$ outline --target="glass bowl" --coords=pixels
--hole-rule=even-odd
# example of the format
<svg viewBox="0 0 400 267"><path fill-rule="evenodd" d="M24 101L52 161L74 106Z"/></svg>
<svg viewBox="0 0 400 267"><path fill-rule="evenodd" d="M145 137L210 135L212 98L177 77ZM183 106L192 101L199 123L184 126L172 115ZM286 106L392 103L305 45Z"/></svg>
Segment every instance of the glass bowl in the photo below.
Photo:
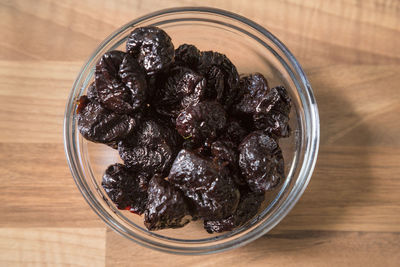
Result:
<svg viewBox="0 0 400 267"><path fill-rule="evenodd" d="M246 18L223 10L209 8L188 7L163 10L136 19L121 27L102 42L82 68L74 84L67 103L64 124L64 138L65 150L71 172L80 191L91 207L104 222L118 233L144 246L166 252L181 254L204 254L222 251L244 245L268 232L288 214L303 193L310 179L316 161L319 143L319 122L318 111L311 87L299 63L284 45L266 29ZM171 37L176 47L184 43L194 44L201 50L213 50L226 54L236 66L240 73L261 72L267 79L270 86L285 85L291 97L293 104L290 120L292 132L290 138L284 138L279 141L284 155L286 179L282 182L280 187L268 193L262 211L248 223L232 231L219 234L208 234L203 228L200 220L179 229L170 229L150 232L145 229L142 217L129 212L118 210L102 189L101 184L102 175L107 166L120 160L117 152L105 145L88 142L82 138L77 129L76 118L77 99L86 92L89 83L93 80L94 68L101 55L110 50L118 49L124 50L124 44L129 33L136 27L153 25L164 29Z"/></svg>

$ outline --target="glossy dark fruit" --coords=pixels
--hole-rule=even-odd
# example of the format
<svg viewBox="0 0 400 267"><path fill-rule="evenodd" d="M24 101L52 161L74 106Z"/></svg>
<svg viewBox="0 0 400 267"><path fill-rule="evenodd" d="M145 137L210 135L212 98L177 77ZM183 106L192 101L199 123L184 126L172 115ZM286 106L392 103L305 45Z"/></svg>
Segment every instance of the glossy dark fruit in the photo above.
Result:
<svg viewBox="0 0 400 267"><path fill-rule="evenodd" d="M89 86L87 90L87 96L91 101L95 101L99 102L99 99L96 87L95 88L95 84L93 81Z"/></svg>
<svg viewBox="0 0 400 267"><path fill-rule="evenodd" d="M131 211L141 215L144 212L147 201L147 186L143 185L140 181L144 179L141 174L137 174L128 170L128 168L121 164L117 163L109 166L106 170L103 176L102 182L102 186L107 194L110 198L116 205L118 209L125 209L129 207Z"/></svg>
<svg viewBox="0 0 400 267"><path fill-rule="evenodd" d="M248 190L241 190L241 194L239 203L235 213L228 217L221 220L204 220L204 227L208 233L220 233L226 231L230 231L237 227L241 226L251 219L257 214L262 203L264 199L264 194L259 194L252 192Z"/></svg>
<svg viewBox="0 0 400 267"><path fill-rule="evenodd" d="M175 160L169 174L168 179L172 184L180 189L184 194L188 198L192 201L198 216L204 219L216 220L224 218L232 214L236 209L239 200L240 194L232 180L229 176L229 172L225 167L215 163L213 161L203 158L188 150L181 150Z"/></svg>
<svg viewBox="0 0 400 267"><path fill-rule="evenodd" d="M288 137L290 134L289 119L289 115L291 107L291 100L286 90L283 86L278 86L273 88L269 91L267 95L257 106L253 115L254 126L258 129L264 129L278 137Z"/></svg>
<svg viewBox="0 0 400 267"><path fill-rule="evenodd" d="M203 219L205 229L210 233L228 231L243 225L257 214L266 191L276 188L284 178L284 161L278 142L279 138L289 136L290 130L288 125L291 101L287 91L281 86L270 89L266 78L260 73L239 77L236 67L224 54L212 51L200 51L194 45L182 44L176 50L168 34L160 28L149 26L134 29L127 38L126 51L109 51L102 56L96 65L94 81L88 86L87 95L78 100L76 113L78 129L84 138L116 148L124 164L117 163L108 167L103 176L102 186L109 197L119 208L139 214L145 213L144 220L145 226L151 231L160 229L184 227L191 220Z"/></svg>
<svg viewBox="0 0 400 267"><path fill-rule="evenodd" d="M211 145L211 153L214 158L222 163L224 163L232 165L237 165L238 159L238 154L235 150L235 146L232 142L226 141L221 141L220 140L213 142Z"/></svg>
<svg viewBox="0 0 400 267"><path fill-rule="evenodd" d="M130 104L133 110L141 107L144 103L146 99L147 84L144 71L139 65L134 57L130 54L126 54L119 68L118 74L120 78L123 83L130 91L131 95Z"/></svg>
<svg viewBox="0 0 400 267"><path fill-rule="evenodd" d="M243 126L242 125L238 120L232 117L228 120L228 121L227 125L220 139L229 141L235 144L236 146L240 144L243 139L250 133L250 129L247 128Z"/></svg>
<svg viewBox="0 0 400 267"><path fill-rule="evenodd" d="M224 55L216 52L210 51L205 51L201 53L201 54L198 66L197 68L200 74L201 74L206 78L207 82L207 88L206 97L210 99L215 99L225 107L228 108L237 100L239 93L239 76L236 68L228 58Z"/></svg>
<svg viewBox="0 0 400 267"><path fill-rule="evenodd" d="M246 182L242 175L238 166L239 154L237 148L235 144L229 141L225 141L217 140L211 144L210 150L212 157L213 161L218 163L223 166L227 167L229 171L229 175L232 179L237 185L245 185Z"/></svg>
<svg viewBox="0 0 400 267"><path fill-rule="evenodd" d="M164 76L164 79L160 79L160 82L158 83L156 96L154 99L154 105L156 110L161 114L176 118L180 112L190 105L196 104L202 100L205 92L206 80L200 75L188 68L184 67L175 67Z"/></svg>
<svg viewBox="0 0 400 267"><path fill-rule="evenodd" d="M241 77L240 81L240 85L242 96L240 102L234 106L234 112L238 113L241 115L247 115L251 120L251 117L256 111L257 106L266 98L269 91L269 87L267 81L263 75L259 73L256 73Z"/></svg>
<svg viewBox="0 0 400 267"><path fill-rule="evenodd" d="M155 96L155 94L158 90L157 91L158 85L158 81L164 76L161 74L158 75L156 74L152 75L148 75L146 76L147 92L146 91L147 99L147 104L150 105Z"/></svg>
<svg viewBox="0 0 400 267"><path fill-rule="evenodd" d="M262 193L275 187L284 179L284 162L281 150L276 140L263 131L259 130L251 133L243 140L239 147L239 166L243 175L252 191Z"/></svg>
<svg viewBox="0 0 400 267"><path fill-rule="evenodd" d="M200 51L193 45L187 44L181 44L175 51L175 61L176 65L189 67L193 69L196 69L198 64L199 64L200 55L201 55Z"/></svg>
<svg viewBox="0 0 400 267"><path fill-rule="evenodd" d="M87 96L82 96L79 101L77 118L78 128L83 137L93 142L106 143L106 144L124 139L134 131L137 125L137 119L129 115L120 115L112 112L104 108L97 102L89 100Z"/></svg>
<svg viewBox="0 0 400 267"><path fill-rule="evenodd" d="M167 175L170 168L181 145L182 139L173 128L169 127L165 124L155 119L147 119L140 125L134 135L118 144L118 150L121 158L127 166L135 170L148 173L149 176L158 173Z"/></svg>
<svg viewBox="0 0 400 267"><path fill-rule="evenodd" d="M130 90L124 85L120 78L118 74L120 65L125 57L125 53L121 51L111 51L104 54L99 61L96 66L95 75L95 85L99 101L103 106L112 111L120 114L131 113L134 109L132 106L132 98Z"/></svg>
<svg viewBox="0 0 400 267"><path fill-rule="evenodd" d="M205 142L210 144L214 140L215 140L225 127L227 122L227 115L225 111L221 105L217 102L213 101L203 101L189 106L183 111L179 114L176 120L176 127L177 131L181 134L183 138L188 139L192 139L196 143L201 144Z"/></svg>
<svg viewBox="0 0 400 267"><path fill-rule="evenodd" d="M118 74L120 68L120 64L121 64L126 54L125 52L116 50L111 51L107 52L100 58L96 66L95 72L96 70L96 75L100 75L102 79L103 78L108 81L118 80L119 79Z"/></svg>
<svg viewBox="0 0 400 267"><path fill-rule="evenodd" d="M148 197L145 214L144 221L145 226L150 230L156 230L168 228L178 228L183 226L190 222L191 218L188 207L185 201L182 193L159 175L155 175L149 182L147 191Z"/></svg>
<svg viewBox="0 0 400 267"><path fill-rule="evenodd" d="M149 26L147 27L140 27L132 31L127 40L126 47L127 52L132 54L137 59L139 63L145 70L148 75L156 73L169 67L174 62L174 47L168 34L160 28Z"/></svg>
<svg viewBox="0 0 400 267"><path fill-rule="evenodd" d="M258 212L265 198L265 194L263 192L262 194L256 193L251 191L246 188L242 188L240 191L241 195L241 199L240 199L238 207L234 215L236 218L236 226L239 226L244 224L255 216Z"/></svg>

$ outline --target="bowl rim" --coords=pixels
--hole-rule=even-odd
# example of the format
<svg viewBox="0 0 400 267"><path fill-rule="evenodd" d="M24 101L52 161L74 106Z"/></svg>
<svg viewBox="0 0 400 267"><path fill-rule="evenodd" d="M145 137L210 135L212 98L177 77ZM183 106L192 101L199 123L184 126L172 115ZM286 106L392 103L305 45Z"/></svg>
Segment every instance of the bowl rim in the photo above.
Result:
<svg viewBox="0 0 400 267"><path fill-rule="evenodd" d="M64 148L71 173L78 188L88 204L103 221L112 229L121 235L143 246L157 250L176 254L191 255L209 254L223 251L245 245L261 236L269 231L279 223L291 210L304 192L310 180L317 160L320 137L320 129L318 109L316 101L310 84L303 70L297 60L284 44L280 41L270 32L260 25L242 16L226 10L208 7L175 7L156 11L140 17L129 22L116 30L101 42L83 66L80 71L74 83L67 102L64 118ZM284 54L292 65L294 69L299 75L300 80L304 87L307 106L310 110L309 117L310 128L305 143L304 163L301 167L299 177L303 174L301 181L302 183L296 192L288 197L278 209L276 213L271 218L269 225L259 226L257 231L250 231L244 236L239 238L240 242L235 239L224 243L208 247L190 248L185 248L181 246L167 245L148 240L145 238L134 235L134 238L118 225L114 222L110 222L106 217L108 216L97 209L96 204L90 196L92 194L86 190L75 167L75 161L70 148L70 115L72 104L74 100L74 91L93 58L117 35L134 25L146 20L168 14L172 14L187 13L203 13L211 15L217 15L232 19L244 24L267 38L275 44Z"/></svg>

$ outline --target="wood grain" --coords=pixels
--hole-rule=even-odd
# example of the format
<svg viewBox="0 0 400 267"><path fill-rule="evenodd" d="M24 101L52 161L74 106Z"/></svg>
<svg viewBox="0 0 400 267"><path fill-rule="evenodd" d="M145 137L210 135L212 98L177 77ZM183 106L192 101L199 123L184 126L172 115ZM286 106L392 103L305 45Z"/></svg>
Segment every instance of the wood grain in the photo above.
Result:
<svg viewBox="0 0 400 267"><path fill-rule="evenodd" d="M3 266L39 266L43 265L52 266L70 265L79 266L105 266L105 236L106 232L104 228L4 228L0 228L0 261Z"/></svg>
<svg viewBox="0 0 400 267"><path fill-rule="evenodd" d="M239 249L214 255L198 256L184 256L166 255L160 252L151 250L138 250L137 246L133 246L129 240L123 239L114 232L107 230L106 266L120 265L125 266L133 263L138 266L193 266L197 267L212 266L312 266L397 266L400 261L400 233L349 232L315 231L274 231Z"/></svg>
<svg viewBox="0 0 400 267"><path fill-rule="evenodd" d="M182 0L160 1L113 1L97 0L49 1L0 0L0 134L0 266L51 265L60 266L131 266L221 266L400 266L400 119L400 2L387 0L347 1L299 0L274 1ZM75 186L67 166L62 143L62 124L65 102L77 73L83 63L99 42L121 25L137 17L163 7L206 5L229 10L250 18L268 29L287 45L305 69L317 98L321 120L321 147L315 171L309 186L300 201L286 218L267 235L242 248L216 255L196 257L173 256L149 250L123 238L106 228L105 224L92 212Z"/></svg>

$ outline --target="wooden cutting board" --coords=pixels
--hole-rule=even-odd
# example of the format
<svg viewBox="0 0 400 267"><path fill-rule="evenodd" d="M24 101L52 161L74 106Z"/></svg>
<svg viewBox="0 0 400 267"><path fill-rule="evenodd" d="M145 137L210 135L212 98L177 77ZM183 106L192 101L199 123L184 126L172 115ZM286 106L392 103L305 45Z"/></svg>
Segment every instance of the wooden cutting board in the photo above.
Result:
<svg viewBox="0 0 400 267"><path fill-rule="evenodd" d="M98 43L119 26L138 16L163 8L186 5L200 5L199 1L155 1L108 1L104 0L72 1L14 1L0 0L0 241L0 266L58 265L103 266L314 266L400 266L400 1L371 1L305 1L299 0L277 1L253 1L207 0L200 4L231 10L252 19L267 28L286 44L303 66L310 80L319 105L321 121L321 143L319 157L313 177L304 195L290 214L271 232L246 246L235 250L215 255L190 257L168 255L146 249L115 234L91 211L78 191L69 172L63 150L62 127L64 108L67 96L80 67Z"/></svg>

